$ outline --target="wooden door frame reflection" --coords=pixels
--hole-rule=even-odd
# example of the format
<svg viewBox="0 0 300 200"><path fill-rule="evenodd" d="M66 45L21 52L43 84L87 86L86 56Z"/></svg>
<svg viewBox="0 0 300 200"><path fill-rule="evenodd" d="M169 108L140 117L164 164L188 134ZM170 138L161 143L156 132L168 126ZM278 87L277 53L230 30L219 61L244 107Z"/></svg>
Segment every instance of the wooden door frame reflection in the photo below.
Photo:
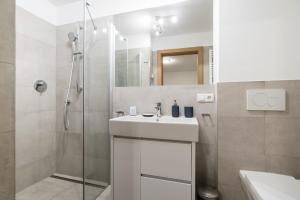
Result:
<svg viewBox="0 0 300 200"><path fill-rule="evenodd" d="M202 84L204 83L203 72L203 47L193 47L189 48L181 48L175 49L161 50L157 51L157 85L163 85L163 58L167 56L171 56L190 55L197 55L197 82L198 84Z"/></svg>

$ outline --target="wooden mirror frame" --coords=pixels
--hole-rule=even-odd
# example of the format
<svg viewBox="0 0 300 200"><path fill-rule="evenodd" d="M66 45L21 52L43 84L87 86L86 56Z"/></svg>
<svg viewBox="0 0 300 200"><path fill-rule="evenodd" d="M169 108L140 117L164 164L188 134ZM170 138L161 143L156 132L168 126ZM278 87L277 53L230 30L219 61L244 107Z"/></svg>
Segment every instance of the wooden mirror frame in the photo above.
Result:
<svg viewBox="0 0 300 200"><path fill-rule="evenodd" d="M157 85L163 85L163 57L168 56L190 55L198 54L197 55L197 82L198 84L202 84L204 83L203 76L203 47L192 47L190 48L171 49L165 50L161 50L157 51Z"/></svg>

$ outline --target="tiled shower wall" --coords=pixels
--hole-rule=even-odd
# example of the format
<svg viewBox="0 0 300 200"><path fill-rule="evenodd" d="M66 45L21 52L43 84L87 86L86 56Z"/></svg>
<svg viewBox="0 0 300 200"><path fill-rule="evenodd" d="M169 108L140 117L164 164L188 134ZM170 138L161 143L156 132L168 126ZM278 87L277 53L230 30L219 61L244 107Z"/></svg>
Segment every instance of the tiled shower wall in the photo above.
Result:
<svg viewBox="0 0 300 200"><path fill-rule="evenodd" d="M16 11L16 49L16 118L16 184L17 192L34 183L39 181L55 172L55 167L56 147L55 143L56 121L56 62L56 41L55 26L48 23L17 6ZM40 94L35 91L33 85L36 80L43 80L47 82L48 89L45 93Z"/></svg>
<svg viewBox="0 0 300 200"><path fill-rule="evenodd" d="M203 104L197 103L196 98L197 93L215 93L215 86L170 86L156 87L158 86L150 87L117 87L113 89L113 112L120 111L124 111L127 115L129 106L137 106L137 110L139 114L146 112L154 112L155 103L160 102L162 103L162 113L165 115L171 115L171 107L176 99L181 109L181 114L183 114L183 106L193 106L195 115L200 123L199 136L199 142L196 147L196 162L197 166L196 168L197 184L208 184L212 186L217 186L217 173L216 175L217 167L217 128L216 103L209 103ZM210 117L204 117L201 115L207 113L210 114Z"/></svg>
<svg viewBox="0 0 300 200"><path fill-rule="evenodd" d="M0 116L0 178L1 182L0 187L0 200L14 200L15 182L15 169L14 171L15 161L14 155L15 149L15 86L15 1L7 0L1 0L0 3L0 64L0 109L1 107Z"/></svg>
<svg viewBox="0 0 300 200"><path fill-rule="evenodd" d="M300 178L300 150L299 146L300 140L300 81L272 81L268 82L250 82L228 83L222 83L218 84L218 162L218 186L224 200L246 200L245 196L242 190L238 173L240 169L265 171L291 175ZM265 88L286 89L287 93L287 110L283 112L269 111L246 111L246 89L261 89Z"/></svg>

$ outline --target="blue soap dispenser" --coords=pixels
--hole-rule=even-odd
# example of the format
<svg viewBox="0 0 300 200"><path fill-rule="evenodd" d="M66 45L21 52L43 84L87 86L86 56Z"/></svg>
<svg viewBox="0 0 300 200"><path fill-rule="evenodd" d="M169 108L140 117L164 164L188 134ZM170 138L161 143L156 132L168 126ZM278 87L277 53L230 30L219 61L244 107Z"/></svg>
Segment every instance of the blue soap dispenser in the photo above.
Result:
<svg viewBox="0 0 300 200"><path fill-rule="evenodd" d="M175 99L174 101L174 105L172 107L172 117L179 117L179 107Z"/></svg>

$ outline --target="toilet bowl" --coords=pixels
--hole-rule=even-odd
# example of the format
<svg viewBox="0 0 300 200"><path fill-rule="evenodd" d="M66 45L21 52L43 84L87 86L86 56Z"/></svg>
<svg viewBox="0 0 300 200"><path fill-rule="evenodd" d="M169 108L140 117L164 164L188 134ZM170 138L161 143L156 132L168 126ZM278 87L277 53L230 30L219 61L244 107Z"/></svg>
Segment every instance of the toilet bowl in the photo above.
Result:
<svg viewBox="0 0 300 200"><path fill-rule="evenodd" d="M242 186L249 200L300 200L300 181L291 176L282 175L278 174L262 172L251 171L241 170L240 175Z"/></svg>

